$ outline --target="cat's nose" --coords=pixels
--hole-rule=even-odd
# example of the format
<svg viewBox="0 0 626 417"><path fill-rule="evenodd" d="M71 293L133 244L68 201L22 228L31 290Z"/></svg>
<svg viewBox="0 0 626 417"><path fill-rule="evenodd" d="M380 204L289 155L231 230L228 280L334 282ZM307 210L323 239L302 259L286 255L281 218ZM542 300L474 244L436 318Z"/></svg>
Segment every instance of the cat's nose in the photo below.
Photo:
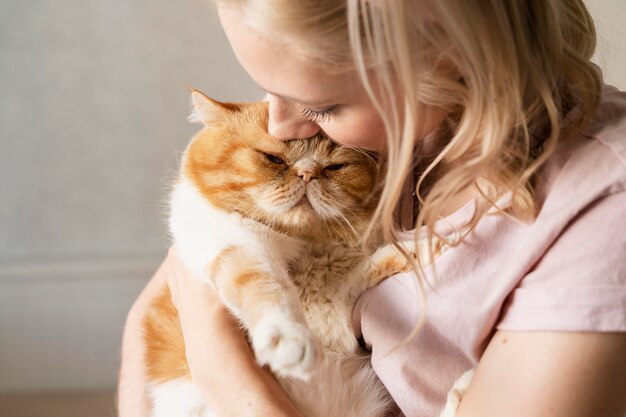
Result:
<svg viewBox="0 0 626 417"><path fill-rule="evenodd" d="M309 159L303 160L297 162L294 166L295 171L298 176L302 178L305 182L309 182L313 179L317 178L320 171L317 163Z"/></svg>
<svg viewBox="0 0 626 417"><path fill-rule="evenodd" d="M317 173L309 171L304 171L297 174L306 181L304 182L308 182L312 179L314 179L317 177Z"/></svg>

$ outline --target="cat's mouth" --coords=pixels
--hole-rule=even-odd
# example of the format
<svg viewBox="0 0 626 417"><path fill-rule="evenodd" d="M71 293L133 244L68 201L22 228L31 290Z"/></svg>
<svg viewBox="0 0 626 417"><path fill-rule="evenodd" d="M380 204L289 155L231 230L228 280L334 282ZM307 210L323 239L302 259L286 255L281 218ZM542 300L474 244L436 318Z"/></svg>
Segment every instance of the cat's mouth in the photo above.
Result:
<svg viewBox="0 0 626 417"><path fill-rule="evenodd" d="M300 200L294 204L293 208L308 208L313 209L313 208L306 194L304 194Z"/></svg>

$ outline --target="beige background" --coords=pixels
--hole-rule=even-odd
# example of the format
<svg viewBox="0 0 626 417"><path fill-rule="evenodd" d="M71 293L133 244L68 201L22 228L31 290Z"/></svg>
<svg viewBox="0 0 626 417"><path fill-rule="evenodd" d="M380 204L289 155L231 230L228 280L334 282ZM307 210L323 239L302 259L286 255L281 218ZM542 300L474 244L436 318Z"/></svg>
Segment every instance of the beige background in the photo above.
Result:
<svg viewBox="0 0 626 417"><path fill-rule="evenodd" d="M40 0L34 1L0 0L0 393L42 391L87 391L112 389L115 385L121 332L127 309L164 254L168 242L163 221L164 197L180 151L195 128L187 123L189 85L223 100L257 99L261 94L238 67L218 25L210 0ZM606 69L606 80L626 90L626 0L594 0L589 3L597 21L601 41L597 61Z"/></svg>
<svg viewBox="0 0 626 417"><path fill-rule="evenodd" d="M626 90L626 0L587 0L586 2L595 20L599 41L594 61L600 65L603 69L605 77L605 81L610 84L617 86L622 90Z"/></svg>
<svg viewBox="0 0 626 417"><path fill-rule="evenodd" d="M14 1L0 0L0 392L110 389L115 385L121 334L126 313L133 299L157 266L168 244L164 223L165 196L181 150L197 127L186 122L189 111L188 85L225 100L251 100L261 95L236 63L219 26L211 0L58 0Z"/></svg>

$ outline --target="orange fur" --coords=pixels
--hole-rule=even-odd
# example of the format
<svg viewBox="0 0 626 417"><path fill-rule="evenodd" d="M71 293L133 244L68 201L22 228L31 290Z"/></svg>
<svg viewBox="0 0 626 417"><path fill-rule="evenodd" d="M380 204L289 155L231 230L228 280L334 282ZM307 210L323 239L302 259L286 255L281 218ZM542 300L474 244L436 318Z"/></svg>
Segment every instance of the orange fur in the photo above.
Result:
<svg viewBox="0 0 626 417"><path fill-rule="evenodd" d="M380 176L379 165L371 154L340 146L321 136L300 140L296 139L284 142L277 141L267 133L267 103L238 104L234 109L224 107L227 117L213 122L194 136L183 161L182 174L193 181L206 199L214 206L229 212L236 212L270 226L283 233L315 240L346 240L359 241L359 235L351 227L364 230L368 218L378 199L378 192L374 189ZM341 191L329 185L324 191L330 200L342 202L348 200L351 208L342 212L344 219L326 220L321 228L319 217L310 212L293 210L277 218L258 209L258 203L247 191L256 187L280 183L287 192L298 179L297 170L292 163L305 154L323 155L319 161L320 183L334 181L343 184ZM287 162L284 166L269 164L262 153L276 155ZM347 163L347 167L339 171L323 171L324 165ZM222 106L226 103L215 103Z"/></svg>
<svg viewBox="0 0 626 417"><path fill-rule="evenodd" d="M240 290L244 287L258 280L260 275L259 271L245 271L235 276L232 282L233 286L238 290Z"/></svg>
<svg viewBox="0 0 626 417"><path fill-rule="evenodd" d="M206 269L210 273L209 277L219 289L224 300L239 306L247 306L243 309L247 312L246 316L250 324L256 323L259 316L257 312L261 311L268 304L278 304L285 301L285 295L274 277L259 268L259 263L243 249L235 246L230 246L219 253L214 261Z"/></svg>
<svg viewBox="0 0 626 417"><path fill-rule="evenodd" d="M147 375L150 380L159 383L178 378L192 379L191 378L185 354L185 345L177 311L172 302L169 288L165 287L162 292L152 303L144 319L145 356Z"/></svg>
<svg viewBox="0 0 626 417"><path fill-rule="evenodd" d="M221 107L227 116L213 120L194 136L183 158L180 177L191 181L213 207L264 224L281 233L308 239L311 243L346 242L353 245L359 242L378 200L379 165L373 156L361 151L341 147L322 136L279 142L267 133L268 103L233 104L212 102ZM261 306L285 304L284 289L271 274L258 268L258 264L238 247L230 246L222 251L204 268L204 272L215 284L224 300L229 300L238 305L244 305L250 324L259 319ZM191 379L185 356L185 346L177 312L171 300L169 290L165 290L151 305L144 322L147 367L149 380L159 383L181 377ZM308 161L314 158L318 202L309 196L309 204L295 205L278 214L261 209L259 198L266 205L275 205L295 194L293 190L301 186L302 179L294 165L303 158ZM329 206L329 212L336 211L339 215L323 217L311 207L316 204ZM283 165L272 161L268 154L284 161ZM339 169L325 169L337 165L346 166ZM220 114L219 108L211 108L216 114Z"/></svg>
<svg viewBox="0 0 626 417"><path fill-rule="evenodd" d="M237 250L237 246L229 246L220 252L212 262L208 266L205 271L208 277L215 277L222 267L223 261L228 258L231 254Z"/></svg>

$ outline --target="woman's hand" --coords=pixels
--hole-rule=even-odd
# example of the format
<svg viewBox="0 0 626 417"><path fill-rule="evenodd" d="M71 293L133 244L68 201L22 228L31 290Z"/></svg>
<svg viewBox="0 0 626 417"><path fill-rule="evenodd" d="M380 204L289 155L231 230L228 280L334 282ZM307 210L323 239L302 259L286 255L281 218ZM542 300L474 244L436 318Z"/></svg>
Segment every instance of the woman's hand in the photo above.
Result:
<svg viewBox="0 0 626 417"><path fill-rule="evenodd" d="M124 335L118 399L120 417L149 417L149 402L145 392L146 381L143 349L142 320L151 301L168 285L173 301L178 310L186 346L186 354L193 380L205 397L215 413L221 416L300 416L297 411L270 372L258 366L248 345L241 327L222 304L216 291L210 286L202 283L190 276L171 249L166 259L133 306L129 314Z"/></svg>

